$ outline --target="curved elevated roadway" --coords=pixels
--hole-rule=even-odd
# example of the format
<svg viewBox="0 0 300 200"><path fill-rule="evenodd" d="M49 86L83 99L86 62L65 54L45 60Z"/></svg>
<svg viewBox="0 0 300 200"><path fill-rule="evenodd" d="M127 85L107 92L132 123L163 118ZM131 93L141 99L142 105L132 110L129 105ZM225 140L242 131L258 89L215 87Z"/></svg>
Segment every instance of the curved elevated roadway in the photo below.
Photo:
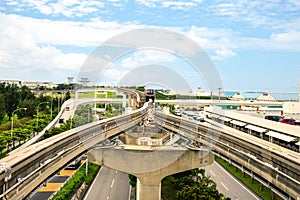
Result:
<svg viewBox="0 0 300 200"><path fill-rule="evenodd" d="M150 106L147 102L141 109L135 111L128 115L119 116L105 120L102 120L75 128L32 145L21 150L17 153L9 156L1 160L0 166L0 190L1 192L0 199L23 199L49 176L65 165L71 160L96 144L108 138L112 137L129 128L140 123L145 117Z"/></svg>
<svg viewBox="0 0 300 200"><path fill-rule="evenodd" d="M194 140L204 145L209 146L214 150L242 165L244 167L250 170L253 176L258 176L264 178L269 183L275 186L294 199L300 198L300 153L280 147L277 145L248 134L230 127L220 124L211 124L206 122L202 123L185 119L172 115L164 114L160 112L156 112L155 122L160 126Z"/></svg>
<svg viewBox="0 0 300 200"><path fill-rule="evenodd" d="M43 131L42 131L37 135L17 149L12 152L9 153L11 154L17 152L35 143L44 135L45 131L52 129L59 121L60 118L69 119L73 116L75 112L78 105L97 103L101 102L102 103L119 103L123 101L123 99L113 98L85 98L81 99L75 98L77 99L70 99L64 102L61 107L60 111L53 121L52 121L47 125ZM124 88L90 88L88 89L83 89L77 90L77 92L82 93L100 91L110 91L121 92L129 95L133 97L137 103L137 105L139 105L141 101L140 93L136 91ZM70 109L66 110L67 106Z"/></svg>
<svg viewBox="0 0 300 200"><path fill-rule="evenodd" d="M73 129L21 150L18 154L9 156L1 160L0 167L0 199L21 199L25 197L36 187L41 183L50 175L63 166L73 158L81 154L94 145L99 142L115 135L135 125L140 123L147 114L149 107L146 103L144 107L128 115L113 118L89 124ZM213 149L240 163L249 169L254 173L262 177L288 194L291 198L298 199L300 192L300 157L298 153L285 149L282 151L276 151L276 145L229 127L202 123L197 123L173 116L160 113L156 113L155 120L157 124L174 132L182 134L201 143L208 146L214 144Z"/></svg>

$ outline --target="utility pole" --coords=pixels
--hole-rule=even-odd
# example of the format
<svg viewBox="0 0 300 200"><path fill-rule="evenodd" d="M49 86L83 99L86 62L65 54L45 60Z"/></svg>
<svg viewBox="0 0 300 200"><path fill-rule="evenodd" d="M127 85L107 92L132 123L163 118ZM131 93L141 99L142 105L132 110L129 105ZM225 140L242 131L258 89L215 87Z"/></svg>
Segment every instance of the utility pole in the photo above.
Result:
<svg viewBox="0 0 300 200"><path fill-rule="evenodd" d="M219 87L218 89L219 93L219 103L220 101L221 89L223 89Z"/></svg>

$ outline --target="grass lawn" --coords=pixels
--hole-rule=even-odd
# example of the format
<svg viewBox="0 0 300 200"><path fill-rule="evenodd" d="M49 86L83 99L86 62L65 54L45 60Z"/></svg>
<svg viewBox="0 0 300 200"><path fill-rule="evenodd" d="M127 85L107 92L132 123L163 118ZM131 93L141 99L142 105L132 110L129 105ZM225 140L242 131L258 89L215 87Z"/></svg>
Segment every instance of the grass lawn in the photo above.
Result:
<svg viewBox="0 0 300 200"><path fill-rule="evenodd" d="M95 92L91 91L93 92L90 92L78 93L78 98L94 98L95 96Z"/></svg>

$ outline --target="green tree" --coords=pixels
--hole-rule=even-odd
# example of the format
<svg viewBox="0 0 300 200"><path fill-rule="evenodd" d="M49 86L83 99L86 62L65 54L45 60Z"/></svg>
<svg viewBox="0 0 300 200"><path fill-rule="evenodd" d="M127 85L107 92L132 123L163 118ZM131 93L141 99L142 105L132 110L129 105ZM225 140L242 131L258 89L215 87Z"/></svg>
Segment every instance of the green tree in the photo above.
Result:
<svg viewBox="0 0 300 200"><path fill-rule="evenodd" d="M12 85L8 85L6 88L5 96L4 101L5 99L5 106L6 112L10 118L12 116L12 112L16 109L20 101L20 97L19 88L14 84Z"/></svg>
<svg viewBox="0 0 300 200"><path fill-rule="evenodd" d="M69 90L68 90L65 95L65 100L67 100L71 98L71 94L70 94Z"/></svg>
<svg viewBox="0 0 300 200"><path fill-rule="evenodd" d="M189 171L173 175L165 178L162 183L162 198L168 200L168 199L189 200L200 200L202 199L223 200L230 199L223 196L224 195L218 192L216 188L216 184L212 181L211 181L209 177L205 176L205 170L201 169L197 169Z"/></svg>
<svg viewBox="0 0 300 200"><path fill-rule="evenodd" d="M106 111L109 113L113 112L112 111L112 105L111 104L107 104L106 107Z"/></svg>
<svg viewBox="0 0 300 200"><path fill-rule="evenodd" d="M128 175L129 179L129 183L134 189L136 187L137 181L137 177L136 177L133 175L130 174Z"/></svg>
<svg viewBox="0 0 300 200"><path fill-rule="evenodd" d="M7 138L4 134L0 134L0 153L2 154L3 153L3 149L5 149L6 148L8 143Z"/></svg>
<svg viewBox="0 0 300 200"><path fill-rule="evenodd" d="M32 100L36 99L36 98L33 92L26 86L22 86L20 92L20 98L23 100Z"/></svg>
<svg viewBox="0 0 300 200"><path fill-rule="evenodd" d="M88 104L86 105L81 105L77 107L75 114L73 118L73 120L75 123L76 127L92 122L96 120L94 117L94 115L92 113L92 105Z"/></svg>
<svg viewBox="0 0 300 200"><path fill-rule="evenodd" d="M24 110L17 112L17 113L20 118L22 118L26 116L33 117L35 114L36 116L36 106L38 102L37 101L37 100L30 99L26 99L22 101L21 101L19 105L20 108L27 108L25 112Z"/></svg>
<svg viewBox="0 0 300 200"><path fill-rule="evenodd" d="M0 124L3 119L5 115L5 99L4 94L1 94L0 92Z"/></svg>

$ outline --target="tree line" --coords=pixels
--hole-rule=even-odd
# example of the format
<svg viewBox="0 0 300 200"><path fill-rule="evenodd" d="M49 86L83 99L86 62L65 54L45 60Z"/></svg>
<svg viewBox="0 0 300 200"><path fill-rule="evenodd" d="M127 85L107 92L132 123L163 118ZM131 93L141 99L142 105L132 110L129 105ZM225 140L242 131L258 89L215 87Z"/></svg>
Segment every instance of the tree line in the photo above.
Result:
<svg viewBox="0 0 300 200"><path fill-rule="evenodd" d="M71 93L67 92L64 98L58 96L54 97L49 96L45 96L42 94L38 96L34 93L26 86L19 86L15 84L10 84L0 83L0 122L5 118L3 117L8 116L10 121L14 111L19 108L26 108L26 110L19 110L14 113L20 118L27 117L34 117L35 114L36 116L38 104L40 111L48 111L51 109L53 111L59 107L62 103L66 99L70 98L70 94ZM42 102L48 102L44 104L39 104Z"/></svg>
<svg viewBox="0 0 300 200"><path fill-rule="evenodd" d="M2 151L6 149L11 149L15 147L15 144L18 140L19 144L25 141L35 133L39 132L56 116L59 111L60 107L64 101L70 98L70 94L68 91L64 96L60 95L52 95L52 96L40 94L41 95L36 95L31 89L26 86L19 86L15 84L10 84L0 83L0 152L2 155ZM12 118L14 119L13 124L13 130L11 130L12 124ZM27 108L25 109L21 109L19 108Z"/></svg>

